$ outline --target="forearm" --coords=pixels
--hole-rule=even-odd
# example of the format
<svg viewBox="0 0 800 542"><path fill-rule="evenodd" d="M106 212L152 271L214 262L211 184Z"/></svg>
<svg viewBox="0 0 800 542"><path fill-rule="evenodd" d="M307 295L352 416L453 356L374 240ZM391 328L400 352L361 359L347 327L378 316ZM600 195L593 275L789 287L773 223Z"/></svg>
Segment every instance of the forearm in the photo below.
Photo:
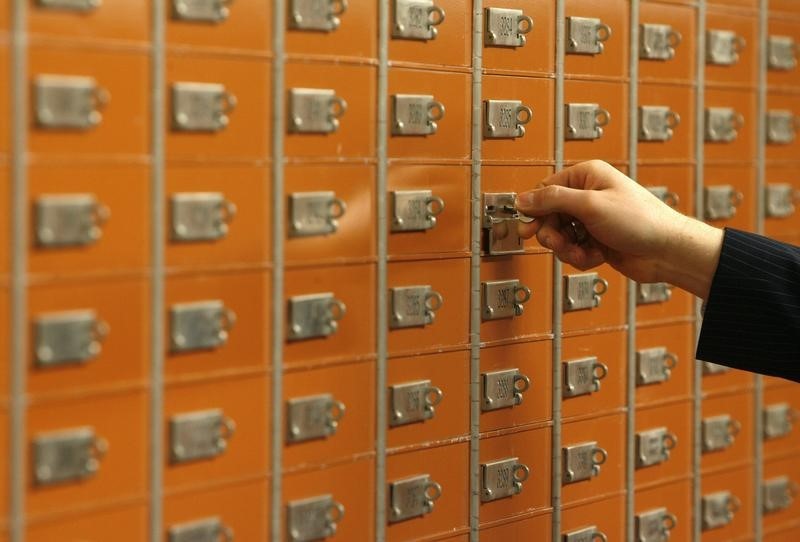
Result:
<svg viewBox="0 0 800 542"><path fill-rule="evenodd" d="M658 261L659 265L658 275L659 281L668 282L707 301L712 281L718 264L724 236L724 231L691 218L683 217L675 227L674 232L666 241L664 250Z"/></svg>

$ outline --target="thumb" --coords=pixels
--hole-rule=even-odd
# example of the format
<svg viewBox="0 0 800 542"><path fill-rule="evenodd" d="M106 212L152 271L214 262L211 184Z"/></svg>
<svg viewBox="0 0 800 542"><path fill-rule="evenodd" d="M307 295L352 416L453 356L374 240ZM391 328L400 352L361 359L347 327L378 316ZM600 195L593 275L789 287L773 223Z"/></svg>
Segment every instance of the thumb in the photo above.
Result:
<svg viewBox="0 0 800 542"><path fill-rule="evenodd" d="M559 185L551 185L521 193L517 196L516 205L517 209L527 215L534 216L540 216L556 212L570 215L580 219L587 213L589 207L590 191L578 189L574 189Z"/></svg>

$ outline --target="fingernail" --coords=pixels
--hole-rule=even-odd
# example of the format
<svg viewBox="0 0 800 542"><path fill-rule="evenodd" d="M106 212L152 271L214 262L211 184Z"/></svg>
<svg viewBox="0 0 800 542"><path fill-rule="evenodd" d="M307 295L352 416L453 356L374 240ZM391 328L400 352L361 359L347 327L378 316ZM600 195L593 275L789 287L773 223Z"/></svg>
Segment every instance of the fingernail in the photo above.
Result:
<svg viewBox="0 0 800 542"><path fill-rule="evenodd" d="M531 191L528 192L525 192L518 195L516 199L515 205L518 207L528 207L534 204L534 193Z"/></svg>

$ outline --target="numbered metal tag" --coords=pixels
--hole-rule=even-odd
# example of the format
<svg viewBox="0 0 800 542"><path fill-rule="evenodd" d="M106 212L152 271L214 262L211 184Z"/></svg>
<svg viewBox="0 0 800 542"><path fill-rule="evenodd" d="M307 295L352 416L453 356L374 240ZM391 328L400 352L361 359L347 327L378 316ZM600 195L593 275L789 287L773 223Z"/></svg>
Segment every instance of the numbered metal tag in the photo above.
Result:
<svg viewBox="0 0 800 542"><path fill-rule="evenodd" d="M221 409L211 409L174 415L170 419L170 458L172 463L182 463L195 460L213 458L225 452L228 446L228 441L233 436L235 429L235 424L233 420L226 417Z"/></svg>
<svg viewBox="0 0 800 542"><path fill-rule="evenodd" d="M656 283L637 283L637 305L647 305L668 302L672 296L672 287L669 283L661 282Z"/></svg>
<svg viewBox="0 0 800 542"><path fill-rule="evenodd" d="M438 31L437 27L445 21L445 11L431 0L394 0L394 22L391 35L395 38L428 41L436 38Z"/></svg>
<svg viewBox="0 0 800 542"><path fill-rule="evenodd" d="M724 450L733 445L736 437L741 429L741 424L736 420L732 419L730 415L725 414L708 417L702 420L702 448L704 453Z"/></svg>
<svg viewBox="0 0 800 542"><path fill-rule="evenodd" d="M704 376L722 374L724 374L730 371L730 368L726 366L710 362L703 362L702 371Z"/></svg>
<svg viewBox="0 0 800 542"><path fill-rule="evenodd" d="M434 322L436 312L441 308L443 301L442 295L433 290L430 285L422 285L418 286L397 287L389 289L392 306L392 317L390 323L390 328L395 329L414 327L423 327Z"/></svg>
<svg viewBox="0 0 800 542"><path fill-rule="evenodd" d="M610 113L595 103L569 103L565 105L565 121L566 125L565 140L595 140L601 138L604 132L604 128L610 121Z"/></svg>
<svg viewBox="0 0 800 542"><path fill-rule="evenodd" d="M601 386L600 381L608 375L608 367L599 361L597 357L586 357L584 358L564 361L562 370L564 378L563 397L567 398L590 394L599 391Z"/></svg>
<svg viewBox="0 0 800 542"><path fill-rule="evenodd" d="M517 222L523 220L530 221L522 217L515 207L516 193L511 192L507 193L483 193L483 215L482 219L483 237L483 251L489 255L497 255L524 253L523 240L518 233Z"/></svg>
<svg viewBox="0 0 800 542"><path fill-rule="evenodd" d="M765 439L770 439L783 437L791 433L793 428L793 424L796 418L796 416L789 403L779 403L770 405L764 408L763 430Z"/></svg>
<svg viewBox="0 0 800 542"><path fill-rule="evenodd" d="M320 293L290 297L289 302L289 317L288 340L297 340L331 336L338 331L338 323L346 314L346 304L335 298L333 293Z"/></svg>
<svg viewBox="0 0 800 542"><path fill-rule="evenodd" d="M596 441L592 441L563 447L563 484L569 484L590 479L599 475L601 470L601 466L607 459L607 453L604 449L599 447Z"/></svg>
<svg viewBox="0 0 800 542"><path fill-rule="evenodd" d="M170 345L172 353L219 348L227 343L230 331L236 320L235 312L225 307L222 300L206 300L202 301L175 304L170 307Z"/></svg>
<svg viewBox="0 0 800 542"><path fill-rule="evenodd" d="M659 464L668 460L670 456L670 452L677 444L677 437L665 427L659 427L643 431L637 432L635 437L636 455L636 467L641 468Z"/></svg>
<svg viewBox="0 0 800 542"><path fill-rule="evenodd" d="M791 110L769 110L767 113L767 143L784 145L793 143L796 138L796 130L798 123L798 119Z"/></svg>
<svg viewBox="0 0 800 542"><path fill-rule="evenodd" d="M519 9L512 9L491 7L485 9L486 28L484 38L485 46L508 47L523 47L526 43L526 35L533 29L534 23L533 19L525 14Z"/></svg>
<svg viewBox="0 0 800 542"><path fill-rule="evenodd" d="M527 465L520 463L518 456L504 459L482 463L481 468L482 487L481 496L481 502L489 502L519 494L522 490L522 485L528 478L530 474L530 469Z"/></svg>
<svg viewBox="0 0 800 542"><path fill-rule="evenodd" d="M608 542L607 536L595 526L586 527L563 534L563 542Z"/></svg>
<svg viewBox="0 0 800 542"><path fill-rule="evenodd" d="M101 108L109 101L110 97L107 91L99 87L95 79L91 77L58 75L40 75L34 79L34 89L35 117L39 126L46 128L59 129L73 129L84 130L92 128L99 124L102 119Z"/></svg>
<svg viewBox="0 0 800 542"><path fill-rule="evenodd" d="M438 123L445 115L445 106L440 102L435 100L433 95L409 94L397 94L392 96L393 121L392 128L392 135L431 135L437 133Z"/></svg>
<svg viewBox="0 0 800 542"><path fill-rule="evenodd" d="M173 8L173 17L178 20L196 22L218 23L227 20L230 14L229 4L234 0L173 0L172 4Z"/></svg>
<svg viewBox="0 0 800 542"><path fill-rule="evenodd" d="M510 280L488 281L482 282L482 316L484 321L521 316L524 309L523 305L531 299L531 291L528 287L521 284L518 279Z"/></svg>
<svg viewBox="0 0 800 542"><path fill-rule="evenodd" d="M222 540L226 542L234 542L234 533L232 529L224 525L222 521L219 517L211 517L194 521L178 524L170 527L168 531L168 542L219 542Z"/></svg>
<svg viewBox="0 0 800 542"><path fill-rule="evenodd" d="M98 8L102 5L102 0L38 0L37 2L39 6L47 8L59 9L83 12L87 12L92 11Z"/></svg>
<svg viewBox="0 0 800 542"><path fill-rule="evenodd" d="M60 312L38 315L35 320L35 360L37 365L41 367L48 367L71 363L82 363L94 359L101 353L102 343L109 331L109 326L104 322L99 320L94 310L81 310Z"/></svg>
<svg viewBox="0 0 800 542"><path fill-rule="evenodd" d="M798 492L798 485L790 480L787 476L778 476L764 481L762 488L763 494L763 511L766 513L776 512L790 508Z"/></svg>
<svg viewBox="0 0 800 542"><path fill-rule="evenodd" d="M635 516L635 520L636 542L668 542L670 538L670 531L674 529L677 524L677 519L675 515L669 512L667 508L661 507L643 512Z"/></svg>
<svg viewBox="0 0 800 542"><path fill-rule="evenodd" d="M289 92L289 106L290 110L289 133L311 133L326 134L336 132L339 126L339 120L345 113L347 109L347 103L343 98L336 96L335 91L331 89L292 88Z"/></svg>
<svg viewBox="0 0 800 542"><path fill-rule="evenodd" d="M334 500L332 495L326 494L306 499L292 501L287 504L287 527L288 537L291 542L311 542L326 539L336 534L338 524L344 517L345 509L342 504Z"/></svg>
<svg viewBox="0 0 800 542"><path fill-rule="evenodd" d="M441 389L432 385L430 379L389 386L391 408L389 424L393 427L427 420L432 418L435 413L435 406L439 404L444 396Z"/></svg>
<svg viewBox="0 0 800 542"><path fill-rule="evenodd" d="M705 219L710 220L730 219L735 216L737 207L740 205L743 199L743 195L730 185L717 185L715 186L708 186L704 188L705 200Z"/></svg>
<svg viewBox="0 0 800 542"><path fill-rule="evenodd" d="M390 509L389 522L393 523L426 515L432 512L436 500L443 494L441 485L431 480L430 475L426 474L389 482Z"/></svg>
<svg viewBox="0 0 800 542"><path fill-rule="evenodd" d="M795 207L794 203L798 196L798 192L788 183L768 183L765 188L765 196L766 216L770 218L785 218L793 215L795 211Z"/></svg>
<svg viewBox="0 0 800 542"><path fill-rule="evenodd" d="M670 191L667 186L651 186L647 188L652 194L658 198L663 202L673 208L677 208L680 202L679 196L674 192Z"/></svg>
<svg viewBox="0 0 800 542"><path fill-rule="evenodd" d="M600 306L602 296L607 292L608 284L606 280L599 277L598 273L591 272L564 276L564 311L568 312L587 309L592 309Z"/></svg>
<svg viewBox="0 0 800 542"><path fill-rule="evenodd" d="M291 29L301 30L330 32L335 30L340 26L341 21L340 17L346 12L348 5L347 0L292 0L291 4L289 21Z"/></svg>
<svg viewBox="0 0 800 542"><path fill-rule="evenodd" d="M739 62L740 54L746 44L745 39L730 30L708 30L706 35L707 53L707 64L723 66L731 66Z"/></svg>
<svg viewBox="0 0 800 542"><path fill-rule="evenodd" d="M334 191L320 191L314 192L293 193L289 195L290 236L297 237L324 235L335 233L338 229L338 220L344 216L347 208L344 201L336 197Z"/></svg>
<svg viewBox="0 0 800 542"><path fill-rule="evenodd" d="M229 123L229 115L236 105L236 97L227 92L224 85L215 83L185 82L179 82L172 85L172 128L177 131L198 132L215 132L223 130Z"/></svg>
<svg viewBox="0 0 800 542"><path fill-rule="evenodd" d="M316 395L287 400L287 442L292 443L301 442L313 439L326 438L335 434L339 424L345 413L346 408L343 402L336 400L330 393Z"/></svg>
<svg viewBox="0 0 800 542"><path fill-rule="evenodd" d="M571 54L581 54L594 55L602 53L604 49L604 42L608 40L611 36L612 32L610 27L597 18L579 17L567 17L566 22L566 53Z"/></svg>
<svg viewBox="0 0 800 542"><path fill-rule="evenodd" d="M93 194L70 194L68 195L43 195L37 198L35 205L35 227L36 241L39 246L49 248L57 248L73 246L83 246L95 243L103 236L102 226L108 219L110 215L109 209L98 202Z"/></svg>
<svg viewBox="0 0 800 542"><path fill-rule="evenodd" d="M794 39L789 36L769 36L768 47L768 57L769 69L774 70L786 71L793 70L797 65L797 45Z"/></svg>
<svg viewBox="0 0 800 542"><path fill-rule="evenodd" d="M637 350L636 355L637 377L637 386L653 384L665 382L670 379L672 370L675 368L678 362L677 356L669 352L665 346Z"/></svg>
<svg viewBox="0 0 800 542"><path fill-rule="evenodd" d="M675 55L675 50L682 40L682 35L678 32L674 30L672 26L665 24L658 24L646 23L640 25L640 59L670 61Z"/></svg>
<svg viewBox="0 0 800 542"><path fill-rule="evenodd" d="M525 136L525 126L533 119L533 112L531 108L518 100L484 100L484 139L511 139Z"/></svg>
<svg viewBox="0 0 800 542"><path fill-rule="evenodd" d="M442 213L445 207L445 201L440 197L434 196L431 190L408 190L404 191L392 191L391 195L393 218L390 231L396 232L425 231L433 228L437 222L437 216Z"/></svg>
<svg viewBox="0 0 800 542"><path fill-rule="evenodd" d="M511 369L486 372L481 375L483 397L482 402L482 411L490 411L515 406L521 404L523 400L523 394L530 388L530 379L516 368Z"/></svg>
<svg viewBox="0 0 800 542"><path fill-rule="evenodd" d="M639 134L639 141L644 142L663 142L671 140L674 133L674 129L680 124L680 116L669 108L669 106L657 106L641 106L639 109L639 121L640 125Z"/></svg>
<svg viewBox="0 0 800 542"><path fill-rule="evenodd" d="M171 213L171 240L181 242L210 241L222 239L227 236L229 225L236 213L236 205L225 199L223 194L219 192L188 192L173 194L170 199Z"/></svg>
<svg viewBox="0 0 800 542"><path fill-rule="evenodd" d="M702 526L703 530L708 530L723 527L731 523L741 504L738 498L733 495L730 491L722 491L702 496Z"/></svg>
<svg viewBox="0 0 800 542"><path fill-rule="evenodd" d="M738 136L738 131L744 124L744 117L732 108L726 107L710 107L705 110L705 142L728 143L735 141Z"/></svg>
<svg viewBox="0 0 800 542"><path fill-rule="evenodd" d="M101 460L108 451L108 443L103 439L97 437L93 427L81 427L72 429L38 434L33 438L33 450L34 478L37 485L48 485L85 479L94 476L99 469Z"/></svg>

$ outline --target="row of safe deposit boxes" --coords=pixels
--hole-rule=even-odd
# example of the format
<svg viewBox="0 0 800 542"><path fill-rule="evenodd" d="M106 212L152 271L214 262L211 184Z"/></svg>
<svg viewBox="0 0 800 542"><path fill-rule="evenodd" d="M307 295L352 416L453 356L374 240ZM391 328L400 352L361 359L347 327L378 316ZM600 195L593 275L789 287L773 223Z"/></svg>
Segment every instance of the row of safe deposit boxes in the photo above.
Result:
<svg viewBox="0 0 800 542"><path fill-rule="evenodd" d="M704 541L754 541L756 521L762 521L765 541L792 541L800 537L797 503L800 399L793 384L764 378L763 410L756 409L754 376L705 362L699 398L694 393L695 299L667 284L637 284L635 320L626 318L627 281L607 265L585 273L567 266L554 277L552 253L518 236L514 197L553 172L558 149L568 164L599 157L630 173L667 204L710 221L800 243L798 156L800 4L792 0L770 1L767 36L759 35L759 1L708 2L704 29L693 1L641 1L638 22L624 0L565 0L564 75L556 75L556 2L540 0L484 0L482 28L472 28L472 3L464 0L389 0L388 92L378 96L379 3L374 0L286 0L285 23L273 24L273 1L164 0L164 43L154 37L152 0L30 0L18 31L26 33L25 70L12 70L11 2L0 2L0 165L0 208L11 213L11 159L24 160L25 219L0 224L0 349L10 352L12 263L25 256L24 357L25 389L11 390L8 363L0 371L0 447L24 438L24 540L140 541L149 539L149 506L161 509L167 541L268 540L272 482L281 479L279 540L370 541L384 528L389 540L468 540L470 532L470 400L479 401L479 536L485 540L549 540L554 512L552 486L553 393L561 393L561 537L568 542L625 541L625 502L633 498L636 541L689 541L698 522ZM378 107L388 112L386 179L388 330L377 329ZM480 360L470 360L471 227L480 222ZM630 29L639 29L637 160L629 160ZM163 457L152 456L149 445L154 376L163 376ZM11 146L11 83L24 77L25 148ZM10 538L8 455L0 452L0 542ZM153 350L151 287L163 275L163 348ZM472 109L472 39L482 40L481 110ZM25 435L10 434L11 394L25 394ZM272 441L272 383L282 378L280 442ZM386 426L386 480L376 480L376 426ZM284 67L283 111L275 111L272 79L275 62ZM561 383L552 382L555 319L561 323ZM152 501L149 472L154 462L163 465L163 500ZM629 333L634 338L635 403L626 397ZM153 259L153 223L164 220L163 268ZM481 116L481 162L473 171L472 114ZM386 526L375 525L377 484L386 488ZM24 227L24 254L13 254L8 243L13 227ZM760 53L766 54L766 108L759 109ZM627 457L626 419L635 408L634 457ZM284 337L272 337L273 303L281 303ZM480 175L481 205L475 212L470 203L472 174ZM470 363L479 363L479 397L470 397ZM275 232L271 209L282 200L286 222ZM555 110L556 77L564 77L564 111ZM284 193L273 191L274 160L282 164ZM763 480L755 481L756 446L763 440ZM285 57L273 54L273 28L281 27ZM553 314L553 286L561 280L563 312ZM155 88L152 67L163 60L165 88ZM386 362L387 387L376 391L376 367ZM377 360L377 336L387 335L388 360ZM635 462L634 493L626 491L625 465ZM758 150L764 146L766 184L758 184ZM273 342L282 344L282 372L272 366ZM700 483L701 517L693 515L692 487ZM695 126L701 126L705 162L699 168ZM271 291L277 265L284 274L284 291ZM273 240L284 240L283 261L273 262ZM695 401L701 404L700 443L695 441ZM555 141L556 117L563 115L564 141ZM284 145L273 155L274 118ZM272 450L282 450L281 471L272 469ZM164 99L165 117L155 116L154 97ZM153 372L152 355L163 357L163 375ZM386 401L387 419L377 420L377 401ZM706 55L698 58L697 38L705 36ZM697 85L698 65L705 65L703 89ZM754 431L755 416L762 416L763 435Z"/></svg>

